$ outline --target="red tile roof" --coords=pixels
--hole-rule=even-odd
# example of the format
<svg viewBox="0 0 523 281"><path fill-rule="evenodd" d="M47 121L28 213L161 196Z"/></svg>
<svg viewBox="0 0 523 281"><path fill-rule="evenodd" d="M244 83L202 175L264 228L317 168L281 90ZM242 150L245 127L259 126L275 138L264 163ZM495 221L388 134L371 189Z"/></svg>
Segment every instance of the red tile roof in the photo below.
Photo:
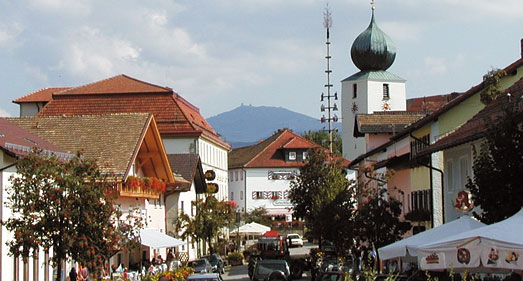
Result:
<svg viewBox="0 0 523 281"><path fill-rule="evenodd" d="M254 145L233 149L229 154L229 169L234 168L284 167L300 167L306 164L306 162L296 161L285 161L285 157L283 149L307 149L321 147L318 145L286 129L280 131L259 143ZM348 160L342 159L342 166L348 166Z"/></svg>
<svg viewBox="0 0 523 281"><path fill-rule="evenodd" d="M508 102L508 98L506 96L502 96L495 101L485 107L464 124L449 135L440 139L422 151L417 154L423 155L457 146L469 142L482 138L487 128L487 122L495 122L503 112L503 106ZM504 92L511 93L511 99L520 99L523 95L523 77Z"/></svg>
<svg viewBox="0 0 523 281"><path fill-rule="evenodd" d="M162 136L171 136L175 137L188 136L201 136L226 149L230 149L230 145L221 138L199 113L199 109L168 88L155 85L135 79L125 75L119 75L111 78L73 88L54 94L52 99L37 116L86 115L116 113L153 113L159 130Z"/></svg>
<svg viewBox="0 0 523 281"><path fill-rule="evenodd" d="M460 93L450 93L452 94L439 95L423 97L413 98L407 100L407 111L427 112L428 113L435 111L449 102L460 95Z"/></svg>
<svg viewBox="0 0 523 281"><path fill-rule="evenodd" d="M172 89L156 85L133 78L123 74L121 74L107 79L75 87L55 94L56 95L81 95L104 94L117 94L140 93L172 93Z"/></svg>
<svg viewBox="0 0 523 281"><path fill-rule="evenodd" d="M64 87L62 88L45 88L35 92L26 95L17 99L13 100L13 103L20 103L39 102L48 102L52 100L52 95L55 93L60 92L64 90L70 89L71 88Z"/></svg>
<svg viewBox="0 0 523 281"><path fill-rule="evenodd" d="M20 127L4 118L0 118L0 149L14 157L26 156L34 147L56 153L64 153L66 151L56 146L34 134Z"/></svg>

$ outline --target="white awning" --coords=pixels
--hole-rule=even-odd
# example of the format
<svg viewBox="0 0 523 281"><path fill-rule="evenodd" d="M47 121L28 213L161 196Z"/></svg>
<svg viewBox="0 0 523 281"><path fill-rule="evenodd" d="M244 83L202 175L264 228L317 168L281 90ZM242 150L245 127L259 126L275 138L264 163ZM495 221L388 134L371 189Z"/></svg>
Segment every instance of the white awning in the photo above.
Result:
<svg viewBox="0 0 523 281"><path fill-rule="evenodd" d="M141 244L148 247L153 248L165 248L176 247L185 244L185 242L171 236L165 234L155 229L141 229L140 232Z"/></svg>

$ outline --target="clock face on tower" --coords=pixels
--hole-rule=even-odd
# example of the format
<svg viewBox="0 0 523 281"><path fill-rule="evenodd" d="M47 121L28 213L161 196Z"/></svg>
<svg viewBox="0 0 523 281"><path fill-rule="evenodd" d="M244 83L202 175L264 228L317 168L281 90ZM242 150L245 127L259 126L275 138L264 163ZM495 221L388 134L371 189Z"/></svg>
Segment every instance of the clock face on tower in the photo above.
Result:
<svg viewBox="0 0 523 281"><path fill-rule="evenodd" d="M389 106L388 102L384 102L382 106L382 109L385 111L390 110L390 104Z"/></svg>
<svg viewBox="0 0 523 281"><path fill-rule="evenodd" d="M352 112L355 113L358 111L358 107L356 103L354 102L353 101L352 108Z"/></svg>

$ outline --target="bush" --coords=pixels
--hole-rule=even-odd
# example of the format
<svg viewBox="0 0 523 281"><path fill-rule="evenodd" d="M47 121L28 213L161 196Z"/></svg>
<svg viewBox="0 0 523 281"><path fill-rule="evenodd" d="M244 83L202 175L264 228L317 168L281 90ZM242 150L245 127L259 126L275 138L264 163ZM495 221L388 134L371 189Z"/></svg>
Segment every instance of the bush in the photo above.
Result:
<svg viewBox="0 0 523 281"><path fill-rule="evenodd" d="M238 252L232 252L231 254L230 252L227 258L229 261L241 261L243 260L243 256L242 253Z"/></svg>

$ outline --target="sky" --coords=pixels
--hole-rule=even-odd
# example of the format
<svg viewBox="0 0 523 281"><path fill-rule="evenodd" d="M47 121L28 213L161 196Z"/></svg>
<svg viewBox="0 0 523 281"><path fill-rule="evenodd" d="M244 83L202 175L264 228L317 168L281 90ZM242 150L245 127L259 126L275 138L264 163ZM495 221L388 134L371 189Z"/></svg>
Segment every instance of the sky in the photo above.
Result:
<svg viewBox="0 0 523 281"><path fill-rule="evenodd" d="M242 104L256 106L279 106L317 118L321 117L320 96L326 89L325 30L323 26L323 15L327 3L332 14L331 41L331 63L333 90L341 93L340 81L358 71L350 59L350 48L354 39L369 25L371 13L369 0L146 0L0 0L0 116L19 116L19 107L12 100L43 88L77 86L122 74L155 84L169 87L199 108L205 118L234 109ZM464 91L481 82L482 76L493 68L503 68L520 58L523 33L523 6L520 0L376 0L375 20L378 26L393 39L397 52L396 59L389 71L407 80L407 98L428 96Z"/></svg>

